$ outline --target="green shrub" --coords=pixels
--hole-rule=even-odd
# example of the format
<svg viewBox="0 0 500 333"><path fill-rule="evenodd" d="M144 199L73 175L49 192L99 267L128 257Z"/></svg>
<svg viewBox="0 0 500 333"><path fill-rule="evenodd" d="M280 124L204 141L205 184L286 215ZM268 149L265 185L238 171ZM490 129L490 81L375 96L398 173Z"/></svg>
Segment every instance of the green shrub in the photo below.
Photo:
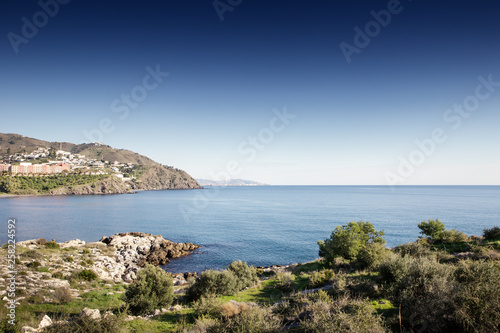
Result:
<svg viewBox="0 0 500 333"><path fill-rule="evenodd" d="M372 268L380 264L383 260L388 255L390 251L383 246L385 245L378 243L371 243L362 248L358 253L356 259L356 263L362 268Z"/></svg>
<svg viewBox="0 0 500 333"><path fill-rule="evenodd" d="M332 269L324 269L320 271L312 271L309 277L309 285L311 288L315 288L323 286L327 284L328 283L332 282L335 275Z"/></svg>
<svg viewBox="0 0 500 333"><path fill-rule="evenodd" d="M46 292L42 290L40 290L38 291L27 299L28 302L34 304L41 304L45 302L45 300L44 296L46 296Z"/></svg>
<svg viewBox="0 0 500 333"><path fill-rule="evenodd" d="M418 242L414 242L410 243L404 244L399 245L394 248L393 247L393 252L398 253L403 257L406 256L417 257L427 257L431 255L432 253L428 245L425 245Z"/></svg>
<svg viewBox="0 0 500 333"><path fill-rule="evenodd" d="M441 235L444 232L445 228L444 224L437 219L436 220L432 220L424 221L419 224L418 223L418 227L421 231L421 234L428 237L433 240L438 239Z"/></svg>
<svg viewBox="0 0 500 333"><path fill-rule="evenodd" d="M62 272L59 271L57 272L52 273L52 278L63 279L64 276Z"/></svg>
<svg viewBox="0 0 500 333"><path fill-rule="evenodd" d="M368 302L356 299L352 299L347 296L332 299L324 292L319 292L298 296L300 299L294 299L292 305L295 303L301 311L297 319L300 324L300 332L315 332L319 333L328 332L339 332L362 333L367 332L378 333L387 331L380 316L374 314L375 310Z"/></svg>
<svg viewBox="0 0 500 333"><path fill-rule="evenodd" d="M483 232L484 239L489 241L494 240L500 239L500 227L496 226L488 229L484 229Z"/></svg>
<svg viewBox="0 0 500 333"><path fill-rule="evenodd" d="M84 269L77 274L77 278L86 281L93 281L98 279L98 275L92 270L86 269Z"/></svg>
<svg viewBox="0 0 500 333"><path fill-rule="evenodd" d="M229 295L233 294L237 291L237 279L233 272L226 270L221 271L211 270L206 270L200 274L193 286L189 289L188 294L192 299L197 299L201 297L206 297L214 295Z"/></svg>
<svg viewBox="0 0 500 333"><path fill-rule="evenodd" d="M90 259L85 259L87 260L82 260L80 263L80 265L84 267L91 266L95 263Z"/></svg>
<svg viewBox="0 0 500 333"><path fill-rule="evenodd" d="M475 261L473 262L462 262L458 267L455 273L456 278L459 283L455 308L455 316L465 332L497 332L500 327L500 267L492 263L481 261Z"/></svg>
<svg viewBox="0 0 500 333"><path fill-rule="evenodd" d="M204 317L198 318L192 327L184 331L185 333L214 332L235 332L246 333L287 332L281 326L280 320L274 315L268 307L251 306L244 309L239 314L221 319L216 319Z"/></svg>
<svg viewBox="0 0 500 333"><path fill-rule="evenodd" d="M442 232L437 240L443 243L458 243L467 241L468 239L467 235L455 229L450 229L452 230L445 230Z"/></svg>
<svg viewBox="0 0 500 333"><path fill-rule="evenodd" d="M35 259L38 260L44 257L43 256L43 255L34 250L29 250L25 252L21 254L20 253L20 257L25 258Z"/></svg>
<svg viewBox="0 0 500 333"><path fill-rule="evenodd" d="M123 320L114 315L110 315L100 319L92 319L87 316L81 316L69 321L58 321L42 330L45 333L65 333L69 332L76 333L106 333L123 332L124 330Z"/></svg>
<svg viewBox="0 0 500 333"><path fill-rule="evenodd" d="M452 316L456 293L456 285L453 274L455 269L450 265L438 263L435 259L423 258L415 258L409 262L407 273L401 278L394 289L394 298L397 304L401 305L401 313L404 325L414 330L434 332L441 331L456 331L456 326Z"/></svg>
<svg viewBox="0 0 500 333"><path fill-rule="evenodd" d="M137 273L137 277L128 288L125 294L125 300L128 305L131 312L136 315L144 314L171 305L173 300L173 281L172 276L161 269L148 264Z"/></svg>
<svg viewBox="0 0 500 333"><path fill-rule="evenodd" d="M287 292L293 290L294 283L295 279L295 276L290 272L278 272L276 275L277 282L275 283L274 288L278 289L284 292Z"/></svg>
<svg viewBox="0 0 500 333"><path fill-rule="evenodd" d="M29 268L36 269L41 266L41 263L37 261L34 261L27 264L28 269Z"/></svg>
<svg viewBox="0 0 500 333"><path fill-rule="evenodd" d="M238 261L233 261L227 268L227 270L233 273L237 279L236 284L236 290L242 290L246 288L251 287L257 283L258 281L256 270L254 267L249 267L246 262Z"/></svg>
<svg viewBox="0 0 500 333"><path fill-rule="evenodd" d="M410 264L416 259L409 256L402 257L398 254L391 253L379 264L378 269L379 274L378 278L380 282L390 289L402 279L407 273L409 269Z"/></svg>
<svg viewBox="0 0 500 333"><path fill-rule="evenodd" d="M82 250L82 254L90 254L91 253L90 250L85 248L85 249Z"/></svg>
<svg viewBox="0 0 500 333"><path fill-rule="evenodd" d="M68 256L64 258L64 261L69 262L74 262L74 258L72 256Z"/></svg>
<svg viewBox="0 0 500 333"><path fill-rule="evenodd" d="M333 264L336 257L341 257L350 260L355 260L361 250L369 244L376 243L385 244L385 240L383 239L384 231L377 232L371 223L360 221L358 222L351 222L343 226L337 226L329 238L323 241L318 241L319 251L319 256L324 258L328 263Z"/></svg>
<svg viewBox="0 0 500 333"><path fill-rule="evenodd" d="M47 248L52 249L60 249L60 245L54 241L50 241L45 244L46 249Z"/></svg>
<svg viewBox="0 0 500 333"><path fill-rule="evenodd" d="M202 297L193 304L194 310L198 317L207 316L214 318L221 318L221 308L223 301L215 296L209 296L207 297Z"/></svg>

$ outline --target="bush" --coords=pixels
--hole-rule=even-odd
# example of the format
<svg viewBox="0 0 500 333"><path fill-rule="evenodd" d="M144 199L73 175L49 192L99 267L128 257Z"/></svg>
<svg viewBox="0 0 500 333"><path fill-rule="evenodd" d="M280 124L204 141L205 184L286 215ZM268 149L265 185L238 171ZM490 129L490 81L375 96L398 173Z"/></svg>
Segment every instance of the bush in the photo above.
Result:
<svg viewBox="0 0 500 333"><path fill-rule="evenodd" d="M418 227L421 231L421 234L430 238L433 240L438 239L440 235L444 232L445 228L444 224L437 219L436 220L432 220L424 221L419 224L418 223Z"/></svg>
<svg viewBox="0 0 500 333"><path fill-rule="evenodd" d="M255 267L249 267L246 262L238 261L233 261L226 269L231 272L235 275L237 280L236 283L236 290L242 290L246 288L251 287L258 282L258 279Z"/></svg>
<svg viewBox="0 0 500 333"><path fill-rule="evenodd" d="M71 301L72 297L70 290L66 287L58 287L60 288L56 288L54 292L54 299L59 303L66 303L70 301Z"/></svg>
<svg viewBox="0 0 500 333"><path fill-rule="evenodd" d="M456 285L454 279L452 266L438 263L435 259L423 258L410 260L406 273L400 280L394 290L394 298L397 304L401 305L401 314L405 326L409 326L412 330L433 332L438 331L457 331L452 316L456 292Z"/></svg>
<svg viewBox="0 0 500 333"><path fill-rule="evenodd" d="M20 257L24 258L37 259L37 260L43 258L43 255L34 250L29 250L25 252L21 254L20 253Z"/></svg>
<svg viewBox="0 0 500 333"><path fill-rule="evenodd" d="M494 240L500 239L500 227L496 226L495 227L483 230L483 235L485 239L489 241Z"/></svg>
<svg viewBox="0 0 500 333"><path fill-rule="evenodd" d="M221 307L223 303L221 299L214 296L209 296L207 297L201 297L195 302L193 307L195 312L198 317L208 316L214 318L221 318Z"/></svg>
<svg viewBox="0 0 500 333"><path fill-rule="evenodd" d="M380 264L390 251L383 246L385 245L378 243L371 243L361 249L358 254L356 258L356 262L360 267L365 268L372 268Z"/></svg>
<svg viewBox="0 0 500 333"><path fill-rule="evenodd" d="M60 249L60 245L54 241L50 241L45 244L46 249L47 248L52 249Z"/></svg>
<svg viewBox="0 0 500 333"><path fill-rule="evenodd" d="M462 262L457 269L455 273L456 278L459 283L455 308L455 315L458 322L466 332L497 332L500 327L500 268L491 263L480 261Z"/></svg>
<svg viewBox="0 0 500 333"><path fill-rule="evenodd" d="M378 277L380 282L390 289L402 279L408 272L410 264L416 259L409 256L402 257L398 254L390 253L380 264L378 268L379 275Z"/></svg>
<svg viewBox="0 0 500 333"><path fill-rule="evenodd" d="M380 316L374 314L375 310L368 302L351 298L344 296L333 299L327 295L324 291L299 296L291 302L297 304L301 311L295 321L300 323L300 332L316 332L320 333L327 332L344 332L359 333L370 332L375 333L387 331Z"/></svg>
<svg viewBox="0 0 500 333"><path fill-rule="evenodd" d="M309 279L309 285L311 288L315 288L323 286L330 282L332 282L335 275L332 269L324 269L324 270L311 272Z"/></svg>
<svg viewBox="0 0 500 333"><path fill-rule="evenodd" d="M443 231L437 240L443 243L458 243L467 241L468 239L467 235L455 229L450 229L452 230L447 230Z"/></svg>
<svg viewBox="0 0 500 333"><path fill-rule="evenodd" d="M238 283L236 277L232 271L225 270L221 271L211 270L206 270L200 274L193 286L189 289L188 294L192 299L197 299L201 297L206 297L214 295L229 295L233 294L238 291L237 287Z"/></svg>
<svg viewBox="0 0 500 333"><path fill-rule="evenodd" d="M51 325L47 327L42 331L45 333L65 333L69 332L76 333L100 333L123 332L123 321L115 315L110 315L105 318L96 320L91 318L87 316L81 316L73 320L67 321L58 321Z"/></svg>
<svg viewBox="0 0 500 333"><path fill-rule="evenodd" d="M91 281L96 280L98 279L98 275L92 270L86 269L84 269L77 274L77 278L86 281Z"/></svg>
<svg viewBox="0 0 500 333"><path fill-rule="evenodd" d="M163 307L167 307L172 304L173 298L173 280L170 274L167 273L160 268L147 264L146 266L137 273L137 279L132 282L125 293L125 300L128 305L131 312L136 315L144 314Z"/></svg>
<svg viewBox="0 0 500 333"><path fill-rule="evenodd" d="M90 267L95 263L90 259L85 259L87 260L82 260L80 263L81 266L86 267L90 266Z"/></svg>
<svg viewBox="0 0 500 333"><path fill-rule="evenodd" d="M293 289L295 277L291 272L278 272L276 275L277 281L274 286L276 288L284 292L290 291Z"/></svg>
<svg viewBox="0 0 500 333"><path fill-rule="evenodd" d="M228 316L224 319L216 319L203 317L197 319L194 326L184 332L188 333L189 332L239 332L258 333L271 332L286 332L281 326L280 320L274 315L268 307L263 307L253 306L238 310L235 312L242 311L238 314L234 313L232 316ZM234 305L228 306L232 309L231 312L237 308Z"/></svg>
<svg viewBox="0 0 500 333"><path fill-rule="evenodd" d="M37 261L34 261L27 264L28 269L29 268L36 269L41 266L41 263Z"/></svg>
<svg viewBox="0 0 500 333"><path fill-rule="evenodd" d="M394 248L393 247L393 252L398 253L403 257L406 256L417 257L417 258L430 256L432 253L428 245L426 245L416 242L412 242L414 243L410 243L399 245Z"/></svg>
<svg viewBox="0 0 500 333"><path fill-rule="evenodd" d="M63 273L59 271L52 273L52 278L63 279L64 277Z"/></svg>
<svg viewBox="0 0 500 333"><path fill-rule="evenodd" d="M384 231L377 232L371 223L360 221L358 222L351 222L343 226L337 226L329 238L323 241L318 241L319 249L319 256L324 258L328 263L333 264L336 257L341 257L350 260L355 260L361 250L369 244L376 243L385 244L385 240L383 239Z"/></svg>

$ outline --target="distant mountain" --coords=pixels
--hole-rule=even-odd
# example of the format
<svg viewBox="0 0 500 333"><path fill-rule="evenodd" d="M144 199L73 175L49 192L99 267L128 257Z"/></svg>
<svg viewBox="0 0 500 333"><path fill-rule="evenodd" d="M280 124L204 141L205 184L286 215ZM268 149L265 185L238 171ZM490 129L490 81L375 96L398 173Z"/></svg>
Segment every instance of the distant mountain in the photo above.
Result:
<svg viewBox="0 0 500 333"><path fill-rule="evenodd" d="M130 163L134 165L133 169L127 171L134 175L135 179L127 183L131 190L151 190L174 189L196 189L201 188L197 181L184 171L173 167L160 164L147 157L131 151L123 149L116 149L110 146L98 143L75 144L66 142L51 142L23 136L18 134L6 134L0 133L0 162L7 159L9 155L29 153L38 148L52 148L69 152L73 154L85 155L86 159L95 159L100 161L117 162L125 164ZM70 189L71 191L61 188L58 194L95 194L93 193L74 193L74 189ZM117 189L115 193L121 193L124 189ZM97 188L99 184L94 184L93 188ZM112 183L115 183L114 178Z"/></svg>
<svg viewBox="0 0 500 333"><path fill-rule="evenodd" d="M198 183L202 186L269 186L268 184L260 183L255 181L239 179L231 179L228 181L217 181L205 179L196 179Z"/></svg>

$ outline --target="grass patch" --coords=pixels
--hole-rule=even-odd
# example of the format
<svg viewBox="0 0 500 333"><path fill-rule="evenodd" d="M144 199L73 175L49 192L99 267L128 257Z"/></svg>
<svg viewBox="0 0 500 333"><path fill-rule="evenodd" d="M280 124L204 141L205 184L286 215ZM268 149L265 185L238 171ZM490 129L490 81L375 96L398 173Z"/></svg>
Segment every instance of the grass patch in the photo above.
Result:
<svg viewBox="0 0 500 333"><path fill-rule="evenodd" d="M153 319L148 321L140 319L134 320L126 323L127 328L132 332L140 332L144 333L149 332L175 332L180 329L185 328L193 324L195 320L194 310L190 308L186 309L183 309L179 311L165 313Z"/></svg>
<svg viewBox="0 0 500 333"><path fill-rule="evenodd" d="M233 295L227 296L222 296L219 298L225 302L232 300L239 302L253 302L258 304L267 305L279 301L283 298L283 293L280 291L275 289L274 286L277 282L274 278L260 282L256 287L249 288Z"/></svg>

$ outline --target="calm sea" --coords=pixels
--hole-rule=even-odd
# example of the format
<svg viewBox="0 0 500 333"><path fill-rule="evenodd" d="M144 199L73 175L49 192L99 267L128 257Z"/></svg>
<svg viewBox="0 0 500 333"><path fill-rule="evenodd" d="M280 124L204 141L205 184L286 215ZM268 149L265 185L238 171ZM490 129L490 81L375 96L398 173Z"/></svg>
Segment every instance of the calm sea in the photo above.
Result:
<svg viewBox="0 0 500 333"><path fill-rule="evenodd" d="M327 238L336 226L352 221L369 221L378 229L385 229L385 238L389 247L415 240L419 235L418 223L424 220L439 218L449 228L455 228L468 234L481 235L484 228L500 224L500 186L411 186L397 187L395 191L383 186L269 186L265 187L232 187L182 191L153 191L122 195L94 196L60 196L0 198L0 208L6 229L8 217L17 218L17 241L42 237L62 241L78 238L89 242L98 240L104 235L110 235L121 232L136 231L157 234L176 242L193 242L203 246L193 255L173 261L164 268L172 272L199 271L209 268L222 268L234 260L240 259L254 265L288 264L313 260L318 256L317 240ZM7 243L5 229L0 242Z"/></svg>

